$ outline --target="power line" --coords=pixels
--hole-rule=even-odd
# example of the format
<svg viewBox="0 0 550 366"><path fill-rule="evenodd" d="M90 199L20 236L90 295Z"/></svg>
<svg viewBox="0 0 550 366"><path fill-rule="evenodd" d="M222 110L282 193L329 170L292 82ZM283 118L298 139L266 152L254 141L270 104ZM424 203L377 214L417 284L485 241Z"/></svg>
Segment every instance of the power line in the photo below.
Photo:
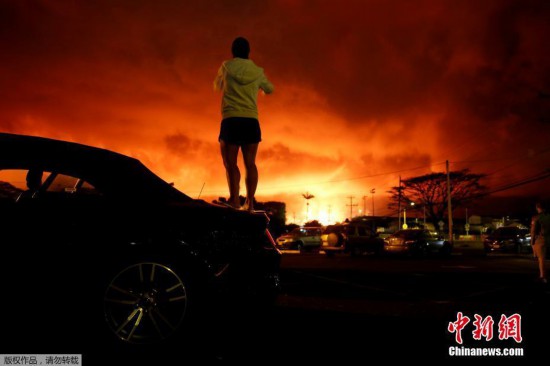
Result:
<svg viewBox="0 0 550 366"><path fill-rule="evenodd" d="M491 194L514 188L531 183L550 178L550 169L548 169L544 172L540 173L539 174L529 178L525 178L524 180L507 184L503 186L495 188L492 190L486 193L485 195Z"/></svg>
<svg viewBox="0 0 550 366"><path fill-rule="evenodd" d="M337 183L349 181L359 180L381 176L395 174L402 172L416 170L444 164L444 161L439 163L435 163L427 165L420 166L393 171L381 173L377 173L369 175L365 175L356 177L344 178L325 181L317 182L316 183L312 182L299 184L287 185L282 186L262 187L262 190L269 189L278 189L314 185L324 184Z"/></svg>
<svg viewBox="0 0 550 366"><path fill-rule="evenodd" d="M438 162L419 166L392 171L377 173L346 178L327 180L328 181L313 182L299 183L287 185L261 187L261 191L270 190L275 190L308 186L338 183L373 178L382 176L396 174L404 172L417 170L445 164L445 162ZM526 157L522 156L523 157L509 158L497 158L485 159L467 160L451 161L450 164L467 164L488 162L501 161L512 161L513 163L485 175L489 176L508 169L520 163ZM550 151L550 146L549 146L529 157L532 158L535 156L540 156ZM206 190L210 194L223 194L226 190L221 189L219 190Z"/></svg>

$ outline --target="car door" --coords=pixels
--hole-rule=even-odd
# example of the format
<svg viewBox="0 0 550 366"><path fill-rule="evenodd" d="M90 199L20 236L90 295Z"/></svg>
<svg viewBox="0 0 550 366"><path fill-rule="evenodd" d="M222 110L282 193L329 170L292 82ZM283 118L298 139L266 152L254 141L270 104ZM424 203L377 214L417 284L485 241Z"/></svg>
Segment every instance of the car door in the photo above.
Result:
<svg viewBox="0 0 550 366"><path fill-rule="evenodd" d="M357 227L357 242L356 246L364 250L368 249L370 245L370 237L368 229L365 226L361 225Z"/></svg>
<svg viewBox="0 0 550 366"><path fill-rule="evenodd" d="M438 238L427 231L423 231L421 236L425 242L427 247L430 252L433 252L439 249L440 245Z"/></svg>
<svg viewBox="0 0 550 366"><path fill-rule="evenodd" d="M318 246L321 244L320 239L320 229L316 228L308 228L306 230L305 245L310 246Z"/></svg>
<svg viewBox="0 0 550 366"><path fill-rule="evenodd" d="M358 236L357 233L357 228L355 225L351 224L346 226L345 227L344 231L347 238L347 250L351 250L361 244Z"/></svg>
<svg viewBox="0 0 550 366"><path fill-rule="evenodd" d="M85 225L93 229L94 224L84 225L90 212L90 205L84 201L99 203L97 197L85 197L84 191L94 189L77 178L52 172L44 172L44 181L40 188L31 194L22 194L28 191L23 190L16 199L2 210L3 235L1 245L4 264L0 270L2 288L17 300L9 304L2 304L2 311L20 315L13 321L20 322L9 328L26 329L19 336L26 340L34 335L43 336L41 331L53 326L61 334L70 334L75 327L89 321L92 317L84 318L87 294L92 292L92 285L95 281L94 272L90 269L102 267L95 261L94 252L80 240L85 234L82 229ZM56 323L55 318L65 318L73 320ZM101 299L100 295L93 298Z"/></svg>

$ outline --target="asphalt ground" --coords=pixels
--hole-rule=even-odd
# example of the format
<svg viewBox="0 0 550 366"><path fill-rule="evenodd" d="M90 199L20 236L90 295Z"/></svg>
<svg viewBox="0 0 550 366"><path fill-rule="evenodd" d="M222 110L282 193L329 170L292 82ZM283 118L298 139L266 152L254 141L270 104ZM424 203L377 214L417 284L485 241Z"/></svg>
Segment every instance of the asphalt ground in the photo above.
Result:
<svg viewBox="0 0 550 366"><path fill-rule="evenodd" d="M256 313L230 313L223 326L210 329L206 327L192 336L175 339L161 346L145 347L122 353L118 347L109 351L113 362L132 362L127 364L152 364L172 365L218 363L247 364L306 363L327 362L348 365L401 361L428 361L463 364L480 361L486 364L524 364L546 356L550 345L550 287L535 281L537 274L537 265L531 254L492 254L485 257L479 243L456 243L454 254L449 258L376 257L372 256L352 257L341 254L329 259L322 252L300 253L290 251L283 253L281 274L282 290L274 309ZM474 348L488 351L510 349L524 354L516 357L471 356L449 356L450 348L461 350ZM485 320L492 316L493 337L489 342L486 335L477 340L473 337L475 314ZM463 344L457 343L456 334L448 331L449 323L455 323L459 312L471 319L462 332ZM519 316L519 330L512 321L513 316ZM88 364L94 364L99 359L90 355ZM503 314L508 323L504 322L499 330L499 323Z"/></svg>

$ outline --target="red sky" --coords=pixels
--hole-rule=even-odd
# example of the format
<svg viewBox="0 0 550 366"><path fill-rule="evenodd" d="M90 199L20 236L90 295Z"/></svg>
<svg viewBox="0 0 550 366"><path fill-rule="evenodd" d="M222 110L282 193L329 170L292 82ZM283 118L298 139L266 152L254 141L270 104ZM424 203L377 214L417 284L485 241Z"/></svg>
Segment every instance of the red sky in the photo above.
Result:
<svg viewBox="0 0 550 366"><path fill-rule="evenodd" d="M389 213L384 202L385 192L397 184L399 174L404 178L444 170L444 160L450 160L452 170L468 168L473 172L490 174L485 183L493 189L537 175L550 168L550 3L546 1L459 1L449 0L397 1L377 0L339 1L243 0L221 1L53 1L4 0L0 4L0 131L45 136L99 146L137 157L155 172L194 198L205 184L201 197L207 200L228 195L217 141L220 119L220 97L211 87L220 62L230 57L230 44L236 36L246 36L251 42L251 58L262 67L276 88L274 95L258 98L263 136L258 158L260 181L257 200L278 200L287 202L288 222L305 220L306 205L301 193L309 192L316 197L310 200L309 219L329 220L340 220L349 215L348 196L354 196L355 212L363 208L362 196L368 196L368 214L372 207L370 189L375 188L376 215ZM549 180L499 193L504 195L545 194Z"/></svg>

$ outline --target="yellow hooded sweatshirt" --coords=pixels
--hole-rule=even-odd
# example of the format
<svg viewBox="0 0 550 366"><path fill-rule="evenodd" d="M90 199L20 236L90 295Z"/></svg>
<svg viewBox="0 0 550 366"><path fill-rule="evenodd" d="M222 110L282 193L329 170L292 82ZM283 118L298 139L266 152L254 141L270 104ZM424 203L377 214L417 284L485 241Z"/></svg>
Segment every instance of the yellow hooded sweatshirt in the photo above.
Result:
<svg viewBox="0 0 550 366"><path fill-rule="evenodd" d="M274 88L273 84L268 80L264 74L263 68L256 66L252 60L240 58L234 58L224 62L219 69L214 84L214 89L223 91L222 104L221 109L223 118L236 117L245 117L258 119L257 98L260 89L269 94L273 92Z"/></svg>

